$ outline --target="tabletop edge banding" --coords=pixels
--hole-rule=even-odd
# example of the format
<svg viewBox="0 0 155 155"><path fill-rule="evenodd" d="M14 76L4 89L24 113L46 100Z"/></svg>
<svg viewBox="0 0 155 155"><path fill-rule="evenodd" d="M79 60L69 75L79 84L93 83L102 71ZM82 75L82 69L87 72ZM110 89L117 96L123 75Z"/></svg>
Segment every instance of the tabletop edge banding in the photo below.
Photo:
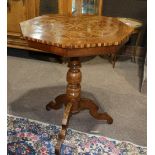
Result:
<svg viewBox="0 0 155 155"><path fill-rule="evenodd" d="M33 41L32 40L28 40L28 43L30 47L41 50L46 53L50 53L58 55L64 57L79 57L88 56L101 55L113 53L115 54L115 53L119 52L119 50L124 44L125 43L118 45L105 46L99 47L92 47L86 48L88 47L82 48L63 48L55 46L42 43Z"/></svg>
<svg viewBox="0 0 155 155"><path fill-rule="evenodd" d="M35 43L40 43L52 46L56 46L57 47L67 49L65 48L70 49L77 49L86 48L101 47L116 46L123 44L129 39L129 36L124 37L124 38L119 41L111 42L109 42L105 43L107 42L101 43L103 42L97 43L93 43L81 44L67 45L63 44L55 43L49 41L37 39L32 38L25 36L23 36L23 39L30 41L37 42Z"/></svg>

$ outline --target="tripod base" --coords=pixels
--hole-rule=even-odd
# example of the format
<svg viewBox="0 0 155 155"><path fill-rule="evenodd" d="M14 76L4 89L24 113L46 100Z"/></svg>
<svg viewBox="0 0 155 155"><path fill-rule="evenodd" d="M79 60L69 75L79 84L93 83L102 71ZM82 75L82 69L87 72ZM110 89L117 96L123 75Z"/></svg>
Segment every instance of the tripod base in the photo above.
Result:
<svg viewBox="0 0 155 155"><path fill-rule="evenodd" d="M58 96L55 98L55 102L51 101L50 103L46 105L46 110L56 109L55 110L62 108L64 106L65 106L64 115L62 121L62 128L58 136L58 141L56 147L56 154L60 154L60 148L65 138L66 134L67 126L68 128L69 119L73 113L74 114L78 113L82 110L89 110L90 115L96 119L99 120L103 120L107 122L108 124L112 124L113 120L112 117L105 112L101 113L98 112L99 108L92 100L80 97L81 92L81 88L80 84L82 77L82 75L80 69L81 65L79 59L80 58L70 58L69 64L68 65L69 69L67 73L67 80L68 84L66 90L66 94L62 94Z"/></svg>

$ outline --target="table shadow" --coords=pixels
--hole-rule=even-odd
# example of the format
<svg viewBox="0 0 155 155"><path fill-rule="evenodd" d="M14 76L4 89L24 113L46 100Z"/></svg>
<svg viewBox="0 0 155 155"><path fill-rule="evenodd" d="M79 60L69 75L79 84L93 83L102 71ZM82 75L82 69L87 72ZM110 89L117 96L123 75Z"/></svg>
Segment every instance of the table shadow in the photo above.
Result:
<svg viewBox="0 0 155 155"><path fill-rule="evenodd" d="M47 102L48 103L56 97L56 96L65 92L65 86L55 86L53 87L48 87L38 88L30 90L24 94L14 101L9 103L8 104L8 113L14 115L28 118L46 123L50 123L58 125L61 125L61 121L63 116L63 110L65 109L46 111L45 107L46 107ZM78 130L85 132L90 132L94 125L98 123L98 120L94 119L91 115L90 117L88 110L84 110L84 111L72 116L69 123L69 127ZM99 112L100 110L104 111L103 105L101 110L100 104L93 94L88 92L82 91L81 96L83 97L92 99L100 108ZM103 124L105 124L104 120L103 122L102 120Z"/></svg>

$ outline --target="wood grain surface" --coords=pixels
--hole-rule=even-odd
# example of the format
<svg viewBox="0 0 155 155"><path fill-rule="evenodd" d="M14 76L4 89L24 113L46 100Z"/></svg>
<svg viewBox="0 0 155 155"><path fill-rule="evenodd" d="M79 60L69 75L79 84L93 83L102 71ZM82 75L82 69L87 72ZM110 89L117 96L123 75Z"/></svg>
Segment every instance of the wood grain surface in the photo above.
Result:
<svg viewBox="0 0 155 155"><path fill-rule="evenodd" d="M22 33L24 38L30 41L40 43L57 47L70 49L81 48L99 47L116 45L120 45L124 43L129 37L133 31L133 28L129 27L118 20L116 18L100 16L93 16L89 15L85 16L84 15L80 16L68 16L49 14L51 15L45 15L34 18L20 23Z"/></svg>

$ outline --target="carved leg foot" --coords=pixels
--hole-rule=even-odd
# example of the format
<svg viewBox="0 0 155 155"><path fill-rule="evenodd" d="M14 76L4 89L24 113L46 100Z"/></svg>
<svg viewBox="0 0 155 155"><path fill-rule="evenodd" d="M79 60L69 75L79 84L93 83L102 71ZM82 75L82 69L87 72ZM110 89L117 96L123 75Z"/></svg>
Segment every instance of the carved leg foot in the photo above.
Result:
<svg viewBox="0 0 155 155"><path fill-rule="evenodd" d="M59 155L60 155L61 151L60 153L61 145L64 141L65 138L68 125L70 116L71 116L71 112L72 104L70 101L68 104L66 104L64 113L62 121L62 127L60 132L58 136L58 141L55 147L56 151L56 154Z"/></svg>
<svg viewBox="0 0 155 155"><path fill-rule="evenodd" d="M100 113L98 112L99 108L92 100L88 99L86 99L82 98L80 102L80 109L83 110L88 109L91 116L93 116L95 119L100 120L106 120L108 124L112 124L113 122L113 121L112 117L105 112L104 113Z"/></svg>
<svg viewBox="0 0 155 155"><path fill-rule="evenodd" d="M61 108L63 104L66 104L67 103L67 99L66 94L61 94L63 95L60 95L55 98L55 102L52 101L46 105L46 110L48 111L52 109L55 109L56 110Z"/></svg>

